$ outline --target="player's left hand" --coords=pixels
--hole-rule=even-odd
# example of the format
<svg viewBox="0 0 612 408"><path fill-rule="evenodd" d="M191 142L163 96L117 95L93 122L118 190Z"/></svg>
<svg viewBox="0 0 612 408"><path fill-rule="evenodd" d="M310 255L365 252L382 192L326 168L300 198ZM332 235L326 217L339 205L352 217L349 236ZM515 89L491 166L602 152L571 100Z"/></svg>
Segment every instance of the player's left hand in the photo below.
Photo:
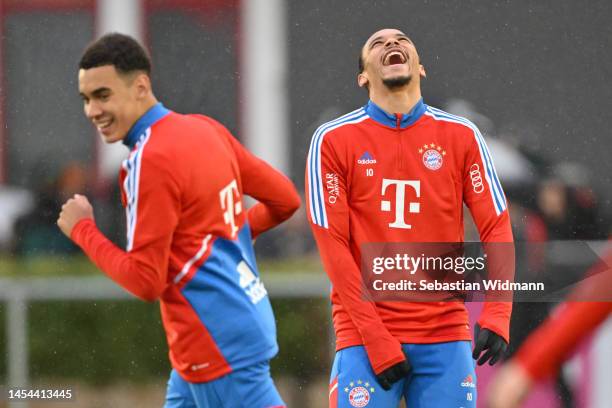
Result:
<svg viewBox="0 0 612 408"><path fill-rule="evenodd" d="M390 367L385 370L377 375L376 374L376 379L379 384L386 391L390 390L394 383L408 376L411 370L411 365L406 355L406 360L405 360Z"/></svg>
<svg viewBox="0 0 612 408"><path fill-rule="evenodd" d="M474 339L475 343L473 353L473 359L478 360L478 365L482 365L489 359L489 365L493 365L503 357L507 349L508 345L504 339L494 332L488 329L481 329L477 323L474 330ZM485 353L481 355L484 350Z"/></svg>
<svg viewBox="0 0 612 408"><path fill-rule="evenodd" d="M62 232L70 239L72 230L79 221L85 218L89 218L94 219L93 209L87 198L83 195L75 194L73 198L69 199L62 207L57 223Z"/></svg>
<svg viewBox="0 0 612 408"><path fill-rule="evenodd" d="M532 380L524 369L517 363L510 361L502 367L495 376L488 388L485 398L487 408L518 408L523 400L526 396L531 388L532 384Z"/></svg>

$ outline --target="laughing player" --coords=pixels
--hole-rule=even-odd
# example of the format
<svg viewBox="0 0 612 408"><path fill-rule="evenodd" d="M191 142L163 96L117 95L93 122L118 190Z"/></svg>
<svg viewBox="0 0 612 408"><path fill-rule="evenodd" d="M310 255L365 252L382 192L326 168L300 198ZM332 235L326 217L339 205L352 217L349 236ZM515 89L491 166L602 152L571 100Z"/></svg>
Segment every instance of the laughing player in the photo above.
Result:
<svg viewBox="0 0 612 408"><path fill-rule="evenodd" d="M106 275L138 298L149 301L159 300L173 368L168 385L165 408L192 407L264 408L285 406L269 374L269 361L277 352L275 321L267 293L259 277L252 245L252 238L287 219L300 206L299 197L292 183L281 174L243 148L221 124L206 116L177 114L158 103L151 89L149 59L142 47L131 37L110 33L92 44L85 51L79 65L79 91L84 103L84 110L107 144L121 141L132 151L120 170L120 182L127 219L127 250L123 251L108 240L96 227L91 206L85 196L77 195L63 206L57 224ZM243 194L250 195L260 202L248 210L243 207Z"/></svg>
<svg viewBox="0 0 612 408"><path fill-rule="evenodd" d="M384 29L373 34L363 46L359 60L358 86L368 89L370 100L365 106L319 127L312 138L306 166L306 192L309 219L325 269L332 283L333 319L337 341L330 383L330 407L396 407L403 396L409 407L476 407L476 379L473 358L495 364L507 347L511 303L486 303L476 328L476 347L471 351L467 310L462 302L417 303L413 302L374 302L363 299L360 269L360 245L371 242L463 242L463 203L469 207L483 242L513 242L506 201L485 142L478 129L469 121L426 105L421 98L420 81L425 72L414 44L404 33L395 29Z"/></svg>

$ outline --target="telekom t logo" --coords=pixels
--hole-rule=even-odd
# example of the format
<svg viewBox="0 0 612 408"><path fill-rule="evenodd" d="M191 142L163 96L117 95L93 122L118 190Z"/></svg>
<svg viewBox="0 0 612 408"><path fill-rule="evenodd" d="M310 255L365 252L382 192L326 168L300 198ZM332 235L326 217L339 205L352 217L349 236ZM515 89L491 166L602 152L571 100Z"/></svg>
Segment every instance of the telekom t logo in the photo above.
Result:
<svg viewBox="0 0 612 408"><path fill-rule="evenodd" d="M220 197L221 207L224 211L223 216L225 223L230 225L232 239L235 235L239 228L235 225L235 215L242 213L242 205L236 180L232 180L229 184L220 191L219 195Z"/></svg>
<svg viewBox="0 0 612 408"><path fill-rule="evenodd" d="M395 219L393 223L389 223L389 227L394 228L410 229L413 227L409 224L406 224L404 216L405 212L405 202L406 186L410 186L415 192L418 199L420 196L420 180L403 180L383 179L382 188L382 195L384 196L388 186L392 185L396 185L395 198ZM411 213L420 213L420 204L417 202L410 202L408 210ZM383 200L381 203L381 211L388 212L392 211L391 201Z"/></svg>

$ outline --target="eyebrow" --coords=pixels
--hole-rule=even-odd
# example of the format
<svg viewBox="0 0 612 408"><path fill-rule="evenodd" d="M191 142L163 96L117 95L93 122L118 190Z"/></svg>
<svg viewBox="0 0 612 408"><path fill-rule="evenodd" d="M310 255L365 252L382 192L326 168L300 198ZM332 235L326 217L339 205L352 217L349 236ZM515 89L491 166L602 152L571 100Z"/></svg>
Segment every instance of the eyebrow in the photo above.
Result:
<svg viewBox="0 0 612 408"><path fill-rule="evenodd" d="M107 87L100 87L91 92L91 96L94 97L98 97L103 93L111 90ZM81 92L79 94L82 98L86 98L88 96Z"/></svg>
<svg viewBox="0 0 612 408"><path fill-rule="evenodd" d="M372 48L373 45L376 41L381 40L385 37L381 36L378 36L371 40L371 41L369 44L368 48ZM399 33L395 34L396 39L397 38L404 38L410 42L412 43L412 42L408 36L402 33Z"/></svg>
<svg viewBox="0 0 612 408"><path fill-rule="evenodd" d="M370 41L368 48L372 48L373 44L379 40L380 40L384 37L381 36L377 36L379 37L376 37Z"/></svg>

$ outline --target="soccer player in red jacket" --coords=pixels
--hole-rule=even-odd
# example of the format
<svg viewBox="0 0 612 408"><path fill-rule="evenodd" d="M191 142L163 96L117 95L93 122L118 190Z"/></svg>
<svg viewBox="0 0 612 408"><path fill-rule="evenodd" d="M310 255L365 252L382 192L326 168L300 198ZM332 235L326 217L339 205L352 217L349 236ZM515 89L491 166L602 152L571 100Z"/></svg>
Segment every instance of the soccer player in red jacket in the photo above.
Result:
<svg viewBox="0 0 612 408"><path fill-rule="evenodd" d="M370 99L365 106L319 127L312 138L306 166L307 212L324 266L333 286L331 295L337 350L331 373L329 395L330 407L396 407L403 396L409 407L476 407L476 380L473 357L493 365L507 348L511 306L510 302L487 302L478 321L476 345L472 353L466 307L460 302L394 302L372 301L364 297L360 272L361 246L366 243L403 242L464 242L463 205L467 205L479 230L481 241L513 243L506 201L485 142L478 129L469 121L426 105L421 98L420 79L426 75L414 44L402 31L386 28L373 34L361 49L358 85L367 88Z"/></svg>
<svg viewBox="0 0 612 408"><path fill-rule="evenodd" d="M157 101L151 89L149 57L135 39L119 34L109 34L92 43L85 51L79 64L79 91L84 103L84 110L107 144L121 141L131 150L120 171L120 183L127 220L127 247L125 251L115 246L96 227L92 207L84 196L76 195L63 206L58 221L60 229L76 243L105 274L135 296L147 301L159 300L173 368L168 385L165 407L237 407L260 408L284 406L269 374L269 361L278 351L274 318L268 296L257 269L252 242L256 236L286 220L300 205L299 197L293 185L286 177L244 149L220 123L201 115L183 115L170 111ZM246 193L260 202L246 210L242 199Z"/></svg>
<svg viewBox="0 0 612 408"><path fill-rule="evenodd" d="M570 300L560 304L546 321L531 334L521 346L517 354L500 369L487 391L487 408L518 408L535 383L552 378L560 369L564 361L570 357L575 348L601 324L612 315L612 302L608 301L612 298L612 247L606 251L599 263L585 275L591 277L569 296Z"/></svg>

